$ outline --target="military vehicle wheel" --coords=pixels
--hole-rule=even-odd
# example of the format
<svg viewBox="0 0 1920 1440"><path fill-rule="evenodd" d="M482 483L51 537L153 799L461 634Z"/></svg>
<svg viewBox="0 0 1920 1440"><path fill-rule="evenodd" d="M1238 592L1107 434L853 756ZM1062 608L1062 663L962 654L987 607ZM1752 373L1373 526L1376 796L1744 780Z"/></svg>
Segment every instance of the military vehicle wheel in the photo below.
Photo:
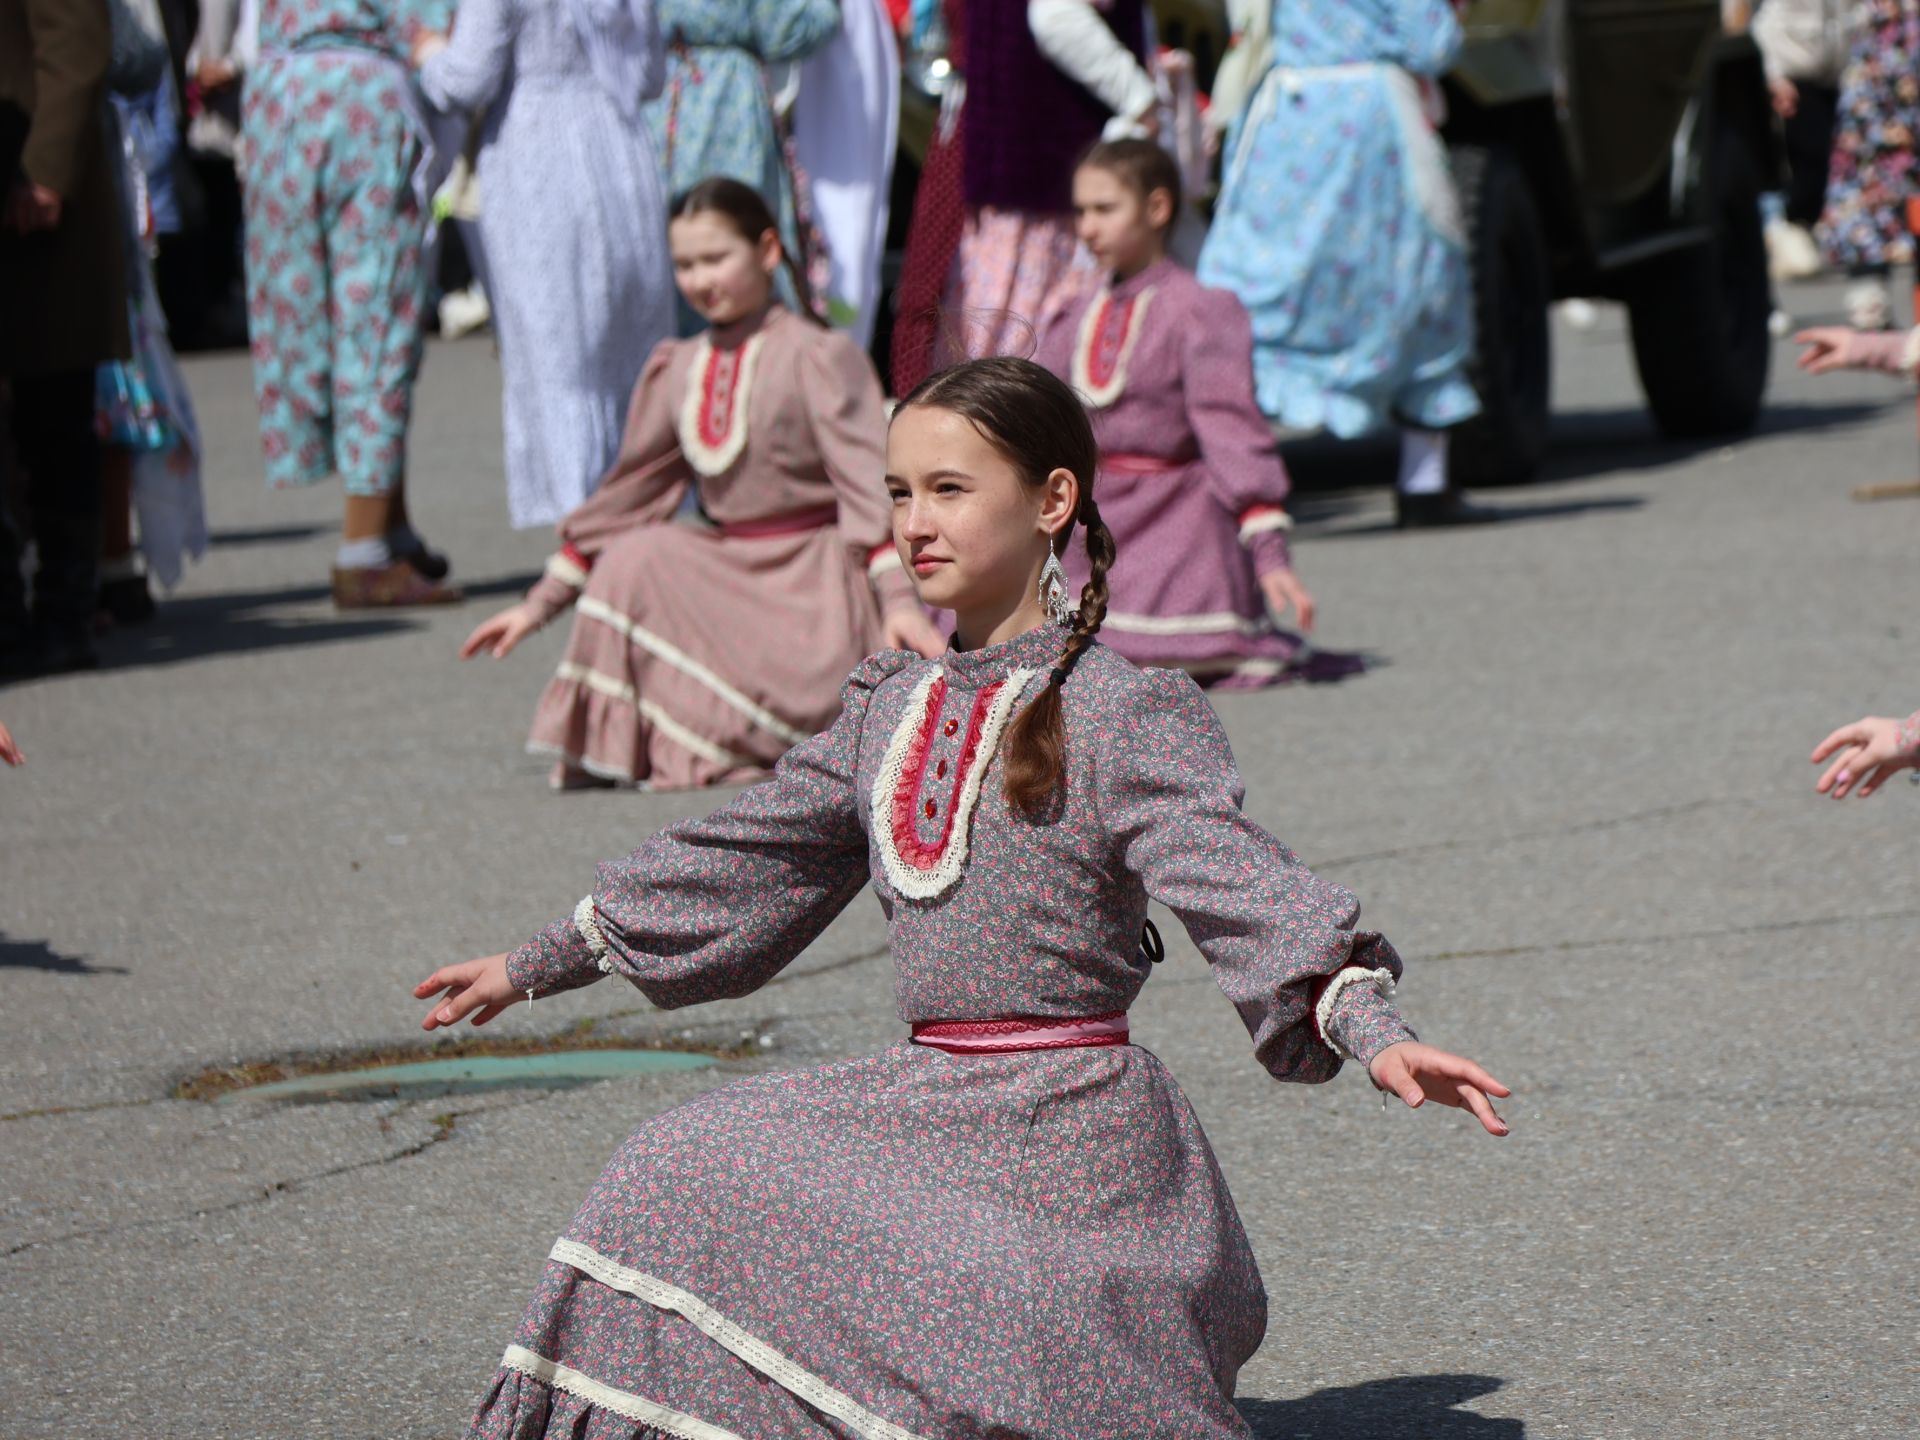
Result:
<svg viewBox="0 0 1920 1440"><path fill-rule="evenodd" d="M1532 478L1546 449L1550 417L1551 348L1548 318L1552 287L1545 239L1523 171L1507 150L1460 144L1450 151L1468 245L1476 337L1468 374L1482 404L1482 414L1453 431L1452 466L1464 486L1514 485Z"/></svg>
<svg viewBox="0 0 1920 1440"><path fill-rule="evenodd" d="M1711 151L1704 220L1711 232L1710 242L1653 263L1628 296L1632 341L1641 382L1656 422L1667 435L1690 438L1750 431L1759 416L1772 354L1768 323L1772 307L1755 165L1746 146L1732 132L1722 131Z"/></svg>

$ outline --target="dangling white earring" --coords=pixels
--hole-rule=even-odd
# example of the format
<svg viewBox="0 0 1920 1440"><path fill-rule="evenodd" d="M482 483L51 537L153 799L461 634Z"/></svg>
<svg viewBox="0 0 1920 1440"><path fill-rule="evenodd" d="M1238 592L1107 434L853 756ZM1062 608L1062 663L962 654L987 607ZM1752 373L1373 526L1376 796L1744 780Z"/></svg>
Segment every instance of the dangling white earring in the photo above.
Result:
<svg viewBox="0 0 1920 1440"><path fill-rule="evenodd" d="M1053 622L1064 624L1073 618L1075 611L1068 594L1065 573L1058 556L1050 551L1039 580L1039 600Z"/></svg>

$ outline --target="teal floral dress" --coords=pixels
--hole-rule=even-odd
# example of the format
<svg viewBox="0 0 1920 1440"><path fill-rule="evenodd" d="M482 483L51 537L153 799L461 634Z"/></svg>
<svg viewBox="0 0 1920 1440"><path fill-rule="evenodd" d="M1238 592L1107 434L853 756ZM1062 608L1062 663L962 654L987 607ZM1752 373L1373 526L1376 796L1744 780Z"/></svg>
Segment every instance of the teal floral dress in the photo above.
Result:
<svg viewBox="0 0 1920 1440"><path fill-rule="evenodd" d="M801 60L827 44L839 30L840 12L838 0L660 0L657 11L661 33L668 46L668 78L662 95L643 108L658 149L670 196L677 196L705 178L723 175L751 186L763 196L776 217L788 254L800 259L809 253L801 243L807 229L783 126L775 113L768 67ZM705 325L683 302L678 303L681 336L695 335ZM781 276L782 298L796 308L799 300Z"/></svg>

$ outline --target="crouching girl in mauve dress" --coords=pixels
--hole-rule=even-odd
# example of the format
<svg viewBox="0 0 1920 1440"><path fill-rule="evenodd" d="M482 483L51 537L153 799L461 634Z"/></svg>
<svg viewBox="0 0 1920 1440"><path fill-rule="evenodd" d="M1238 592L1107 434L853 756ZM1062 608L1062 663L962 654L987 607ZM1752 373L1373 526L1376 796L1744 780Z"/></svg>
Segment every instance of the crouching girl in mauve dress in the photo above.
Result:
<svg viewBox="0 0 1920 1440"><path fill-rule="evenodd" d="M528 748L556 756L555 788L626 782L674 789L760 779L786 749L826 727L839 710L841 679L881 642L935 652L941 640L918 607L889 540L883 450L886 423L878 376L856 343L780 306L772 284L785 259L772 214L756 192L734 180L706 180L672 203L669 235L678 289L711 327L691 340L663 340L652 352L635 387L619 455L602 486L559 525L562 546L525 599L476 627L460 653L504 655L571 604L576 614L568 649L536 712ZM691 487L707 526L671 523Z"/></svg>
<svg viewBox="0 0 1920 1440"><path fill-rule="evenodd" d="M440 969L414 992L433 1003L425 1028L490 1020L518 1000L622 975L663 1007L749 993L775 976L869 883L889 920L900 1011L913 1036L873 1057L739 1081L645 1123L618 1153L558 1242L470 1431L473 1436L916 1440L961 1436L1248 1440L1233 1384L1265 1332L1266 1295L1231 1197L1190 1105L1159 1060L1128 1042L1127 1012L1151 969L1143 926L1150 897L1179 915L1252 1035L1255 1058L1278 1079L1325 1082L1350 1058L1411 1106L1432 1100L1469 1109L1491 1134L1507 1133L1488 1100L1509 1093L1475 1064L1416 1041L1387 999L1401 962L1381 935L1357 929L1357 905L1241 814L1241 783L1219 722L1189 676L1136 668L1097 641L1115 547L1094 500L1095 444L1085 413L1067 386L1030 361L995 357L942 372L908 395L887 444L894 540L924 602L957 616L952 648L931 661L897 650L870 657L849 677L833 728L787 752L772 777L707 818L676 823L601 871L592 895L517 951ZM1057 556L1082 529L1091 575L1075 604L1058 581Z"/></svg>
<svg viewBox="0 0 1920 1440"><path fill-rule="evenodd" d="M1153 141L1128 139L1094 145L1073 174L1073 195L1079 236L1107 273L1096 292L1066 307L1042 333L1037 360L1072 385L1089 407L1100 450L1100 501L1121 553L1109 578L1111 602L1102 631L1104 642L1135 664L1183 668L1204 684L1250 689L1291 677L1306 653L1299 637L1276 627L1271 617L1293 610L1303 631L1314 624L1314 601L1291 567L1288 476L1254 397L1250 322L1237 297L1202 285L1166 253L1180 205L1180 177L1172 157ZM1073 584L1086 580L1088 564L1069 554L1066 564Z"/></svg>

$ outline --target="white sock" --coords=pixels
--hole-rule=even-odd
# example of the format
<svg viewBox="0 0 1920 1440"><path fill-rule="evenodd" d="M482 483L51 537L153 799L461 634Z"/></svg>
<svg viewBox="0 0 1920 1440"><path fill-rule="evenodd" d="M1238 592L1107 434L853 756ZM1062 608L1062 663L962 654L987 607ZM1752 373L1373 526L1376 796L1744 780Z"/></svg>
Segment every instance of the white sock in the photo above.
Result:
<svg viewBox="0 0 1920 1440"><path fill-rule="evenodd" d="M393 551L388 539L383 536L343 542L337 552L335 565L342 569L371 568L385 567L393 561Z"/></svg>
<svg viewBox="0 0 1920 1440"><path fill-rule="evenodd" d="M1407 495L1428 495L1442 493L1447 487L1448 436L1445 432L1406 427L1401 430L1401 452L1397 485L1400 493Z"/></svg>

